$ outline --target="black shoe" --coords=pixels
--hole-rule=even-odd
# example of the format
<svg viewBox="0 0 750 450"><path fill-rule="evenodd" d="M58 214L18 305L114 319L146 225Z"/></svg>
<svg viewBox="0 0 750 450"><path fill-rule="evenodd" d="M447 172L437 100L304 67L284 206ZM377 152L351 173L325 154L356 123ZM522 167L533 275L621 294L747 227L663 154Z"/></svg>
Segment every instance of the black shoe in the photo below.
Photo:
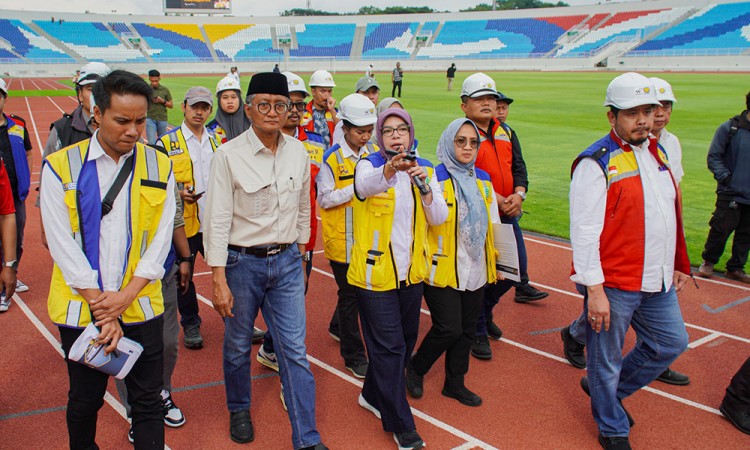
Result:
<svg viewBox="0 0 750 450"><path fill-rule="evenodd" d="M622 437L618 436L613 436L607 437L600 434L598 437L598 441L603 449L608 450L631 450L631 447L629 443L629 438L626 436Z"/></svg>
<svg viewBox="0 0 750 450"><path fill-rule="evenodd" d="M486 321L486 325L488 336L489 337L495 340L500 340L502 337L502 331L494 322L491 318Z"/></svg>
<svg viewBox="0 0 750 450"><path fill-rule="evenodd" d="M230 412L230 436L233 441L239 443L246 443L254 441L254 432L252 423L250 417L250 413L247 411Z"/></svg>
<svg viewBox="0 0 750 450"><path fill-rule="evenodd" d="M252 340L251 343L254 344L258 344L263 342L266 333L267 332L256 327L254 327L253 330Z"/></svg>
<svg viewBox="0 0 750 450"><path fill-rule="evenodd" d="M406 372L406 388L409 395L417 400L423 396L423 375L420 375L414 370L410 361L407 365Z"/></svg>
<svg viewBox="0 0 750 450"><path fill-rule="evenodd" d="M394 439L397 443L400 450L416 450L425 447L425 443L417 433L415 429L407 432L399 432L393 433Z"/></svg>
<svg viewBox="0 0 750 450"><path fill-rule="evenodd" d="M521 286L516 287L514 301L517 303L525 303L529 302L536 301L546 298L549 294L534 287L529 284L526 284Z"/></svg>
<svg viewBox="0 0 750 450"><path fill-rule="evenodd" d="M128 440L132 445L134 442L134 434L132 425L130 425L128 433Z"/></svg>
<svg viewBox="0 0 750 450"><path fill-rule="evenodd" d="M468 406L476 407L481 405L482 401L481 397L474 393L464 386L462 386L456 389L451 389L444 387L442 391L442 395L451 398L458 400L461 403Z"/></svg>
<svg viewBox="0 0 750 450"><path fill-rule="evenodd" d="M331 338L337 342L340 342L340 337L339 330L336 330L329 328L328 332Z"/></svg>
<svg viewBox="0 0 750 450"><path fill-rule="evenodd" d="M485 360L490 360L492 357L492 353L487 336L476 336L471 348L471 355L478 359Z"/></svg>
<svg viewBox="0 0 750 450"><path fill-rule="evenodd" d="M299 450L329 450L327 446L326 446L322 443L318 443L317 445L305 447Z"/></svg>
<svg viewBox="0 0 750 450"><path fill-rule="evenodd" d="M585 345L579 343L574 339L570 333L570 325L561 330L561 336L563 343L564 356L573 367L580 369L585 369L587 365L586 357L584 353Z"/></svg>
<svg viewBox="0 0 750 450"><path fill-rule="evenodd" d="M583 376L579 384L586 394L590 397L590 392L589 387L588 380L587 376ZM618 401L622 407L627 417L627 419L631 428L633 427L635 423L633 418L625 408L620 399ZM609 438L604 437L608 440ZM628 443L628 448L630 448Z"/></svg>
<svg viewBox="0 0 750 450"><path fill-rule="evenodd" d="M350 364L345 365L346 368L351 371L356 378L363 379L365 378L368 370L369 365L367 361L363 362Z"/></svg>
<svg viewBox="0 0 750 450"><path fill-rule="evenodd" d="M689 376L673 370L670 368L668 368L655 379L668 384L677 385L688 385L690 382Z"/></svg>
<svg viewBox="0 0 750 450"><path fill-rule="evenodd" d="M745 405L744 409L742 405L738 405L726 394L719 409L722 414L739 430L744 433L750 434L750 409Z"/></svg>
<svg viewBox="0 0 750 450"><path fill-rule="evenodd" d="M203 346L203 339L200 332L200 325L189 325L184 328L184 346L189 349L201 349Z"/></svg>

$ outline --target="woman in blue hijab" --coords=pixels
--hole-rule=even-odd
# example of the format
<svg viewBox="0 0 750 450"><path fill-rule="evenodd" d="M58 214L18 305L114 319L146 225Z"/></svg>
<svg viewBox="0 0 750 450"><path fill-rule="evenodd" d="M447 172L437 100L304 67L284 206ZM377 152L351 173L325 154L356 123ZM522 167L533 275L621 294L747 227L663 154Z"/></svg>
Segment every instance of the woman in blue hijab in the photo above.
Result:
<svg viewBox="0 0 750 450"><path fill-rule="evenodd" d="M477 127L471 120L463 118L452 121L441 135L437 149L437 158L441 163L435 169L435 175L443 191L448 210L448 218L443 224L429 227L428 234L430 273L424 282L424 296L430 310L433 324L407 368L407 390L412 397L419 398L423 395L423 377L442 354L446 352L445 365L445 379L442 394L469 406L480 406L482 398L465 387L464 378L468 371L470 351L483 298L484 285L497 281L496 263L497 253L494 246L492 223L500 223L494 191L488 173L474 167L480 139Z"/></svg>

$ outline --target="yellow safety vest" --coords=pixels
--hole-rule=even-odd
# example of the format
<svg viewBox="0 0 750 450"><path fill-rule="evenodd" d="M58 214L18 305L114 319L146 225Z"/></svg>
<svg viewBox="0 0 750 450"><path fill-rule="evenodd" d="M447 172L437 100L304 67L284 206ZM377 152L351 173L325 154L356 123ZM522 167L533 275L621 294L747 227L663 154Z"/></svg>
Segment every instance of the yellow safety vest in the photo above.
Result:
<svg viewBox="0 0 750 450"><path fill-rule="evenodd" d="M138 263L152 241L157 230L167 196L166 188L172 165L167 157L156 150L138 143L135 150L135 166L130 185L130 235L122 286L126 286L132 278ZM79 199L81 195L78 186L80 171L87 158L90 138L48 156L46 162L61 180L65 193L65 202L68 207L71 232L84 251L81 227L91 220L100 220L99 216L95 218L79 216ZM86 327L92 320L87 301L67 284L59 267L55 263L48 298L48 312L52 321L56 324L69 327ZM154 280L145 286L121 316L123 323L128 324L141 323L162 315L164 308L161 285L161 280ZM100 193L96 191L95 196L99 199Z"/></svg>
<svg viewBox="0 0 750 450"><path fill-rule="evenodd" d="M351 258L351 248L354 240L353 227L352 202L348 202L326 209L321 208L320 212L322 225L322 233L324 244L324 254L328 260L343 263L349 263ZM337 144L330 148L324 156L324 162L333 173L335 190L340 190L352 185L354 181L354 172L356 163L344 156L341 147ZM361 156L363 158L377 150L377 146L368 143L365 150Z"/></svg>
<svg viewBox="0 0 750 450"><path fill-rule="evenodd" d="M163 146L172 161L175 179L176 182L184 185L195 186L195 181L193 171L193 166L188 147L180 127L178 127L160 138ZM200 230L200 225L197 202L192 204L183 202L183 212L185 223L185 231L187 237L195 236ZM216 141L215 137L209 134L209 142L214 153L220 144Z"/></svg>
<svg viewBox="0 0 750 450"><path fill-rule="evenodd" d="M457 241L459 220L455 189L453 180L440 165L436 170L438 177L448 209L448 217L442 225L428 227L428 246L431 263L429 276L424 282L435 287L447 287L458 288L459 281L457 273L458 255ZM485 201L488 220L488 227L485 242L485 253L487 277L487 283L496 283L496 269L497 251L494 246L494 237L490 212L494 192L489 176L484 171L477 171L477 185Z"/></svg>
<svg viewBox="0 0 750 450"><path fill-rule="evenodd" d="M391 246L391 235L396 204L394 187L384 192L363 200L358 198L352 202L353 214L354 243L352 247L350 263L347 278L351 285L374 291L386 291L399 288L398 272ZM412 234L413 238L411 259L406 281L408 285L421 282L428 276L427 241L427 222L419 191L412 185L412 192L414 207L412 221ZM386 161L378 152L367 157L375 167L381 167ZM419 164L427 173L428 178L433 177L433 167L429 161L420 159Z"/></svg>

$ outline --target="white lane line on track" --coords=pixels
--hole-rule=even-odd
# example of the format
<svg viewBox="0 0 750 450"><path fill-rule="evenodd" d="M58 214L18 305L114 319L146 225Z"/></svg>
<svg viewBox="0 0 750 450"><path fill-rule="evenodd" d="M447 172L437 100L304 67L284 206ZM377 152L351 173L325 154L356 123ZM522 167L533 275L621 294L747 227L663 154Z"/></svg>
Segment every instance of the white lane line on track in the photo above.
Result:
<svg viewBox="0 0 750 450"><path fill-rule="evenodd" d="M23 82L23 78L18 78L19 81L21 85L21 89L22 91L25 90L24 84Z"/></svg>
<svg viewBox="0 0 750 450"><path fill-rule="evenodd" d="M43 146L39 134L36 124L36 120L35 119L28 100L28 97L24 97L25 102L27 107L34 132L40 153L43 154Z"/></svg>
<svg viewBox="0 0 750 450"><path fill-rule="evenodd" d="M37 90L42 90L42 88L40 88L38 84L33 80L35 79L29 79L30 82L35 86Z"/></svg>
<svg viewBox="0 0 750 450"><path fill-rule="evenodd" d="M693 349L694 349L702 345L714 340L722 335L718 333L712 333L708 335L707 335L688 344L688 348Z"/></svg>
<svg viewBox="0 0 750 450"><path fill-rule="evenodd" d="M472 447L477 447L488 450L497 450L496 448L454 427L431 416L413 407L409 408L415 416L455 436L468 442L472 443ZM355 378L312 356L308 353L307 357L309 361L326 371L360 388L362 387L363 383ZM205 304L213 308L211 301L197 293L197 298ZM316 271L328 275L333 279L333 275L319 269L313 268Z"/></svg>
<svg viewBox="0 0 750 450"><path fill-rule="evenodd" d="M529 237L524 234L524 241L532 242L556 248L572 251L572 248L568 245L563 245L549 242L542 240ZM750 287L748 287L719 280L713 279L709 279L700 277L695 279L697 280L704 281L720 285L734 288L747 291L750 291Z"/></svg>
<svg viewBox="0 0 750 450"><path fill-rule="evenodd" d="M38 318L18 295L19 294L14 294L13 298L20 308L30 321L60 355L60 356L64 358L64 353L62 349L61 344L42 323ZM126 412L124 406L107 391L104 397L105 401L124 419L127 420ZM165 445L165 450L170 450L170 448Z"/></svg>
<svg viewBox="0 0 750 450"><path fill-rule="evenodd" d="M60 112L64 114L66 112L49 96L47 96L47 98Z"/></svg>

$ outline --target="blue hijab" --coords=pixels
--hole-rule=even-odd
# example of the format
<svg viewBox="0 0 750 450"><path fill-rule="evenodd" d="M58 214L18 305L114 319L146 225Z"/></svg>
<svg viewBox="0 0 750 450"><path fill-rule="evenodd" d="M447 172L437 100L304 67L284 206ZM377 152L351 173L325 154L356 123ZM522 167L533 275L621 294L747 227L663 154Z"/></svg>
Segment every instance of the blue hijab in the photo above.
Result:
<svg viewBox="0 0 750 450"><path fill-rule="evenodd" d="M484 247L488 225L487 211L484 200L478 186L475 171L476 154L473 161L466 164L459 162L456 157L454 141L459 130L464 124L470 124L474 130L478 141L480 137L479 132L473 121L465 118L452 121L443 132L439 140L437 148L437 159L445 166L453 181L456 193L458 212L458 238L470 258L475 261L481 261L484 257Z"/></svg>

